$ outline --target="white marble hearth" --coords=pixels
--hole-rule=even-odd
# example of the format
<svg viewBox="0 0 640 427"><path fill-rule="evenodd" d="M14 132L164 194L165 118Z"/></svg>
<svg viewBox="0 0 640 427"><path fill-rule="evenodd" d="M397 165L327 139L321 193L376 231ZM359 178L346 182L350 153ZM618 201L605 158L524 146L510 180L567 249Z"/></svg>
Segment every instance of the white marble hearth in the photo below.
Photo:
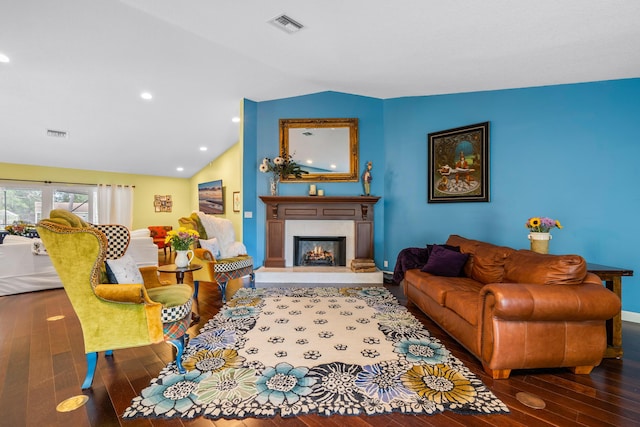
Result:
<svg viewBox="0 0 640 427"><path fill-rule="evenodd" d="M286 267L282 268L266 267L261 267L255 270L255 277L256 283L331 283L348 284L352 283L363 284L383 284L383 273L380 269L375 272L365 273L355 273L348 267L315 267L305 266L303 267Z"/></svg>

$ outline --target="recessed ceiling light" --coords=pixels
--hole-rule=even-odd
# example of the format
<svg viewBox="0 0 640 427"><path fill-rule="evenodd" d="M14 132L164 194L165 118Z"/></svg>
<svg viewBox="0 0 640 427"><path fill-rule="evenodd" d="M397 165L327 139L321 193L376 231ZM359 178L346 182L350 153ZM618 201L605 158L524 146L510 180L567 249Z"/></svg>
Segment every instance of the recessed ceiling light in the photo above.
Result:
<svg viewBox="0 0 640 427"><path fill-rule="evenodd" d="M330 167L331 169L335 169L338 167L334 164L331 164Z"/></svg>
<svg viewBox="0 0 640 427"><path fill-rule="evenodd" d="M177 167L176 170L180 172L181 172L185 169L182 167Z"/></svg>
<svg viewBox="0 0 640 427"><path fill-rule="evenodd" d="M207 147L203 146L201 146L200 149L200 151L207 151Z"/></svg>
<svg viewBox="0 0 640 427"><path fill-rule="evenodd" d="M10 61L9 57L2 53L0 53L0 63L9 63Z"/></svg>
<svg viewBox="0 0 640 427"><path fill-rule="evenodd" d="M142 92L140 95L141 98L146 100L150 100L154 97L153 96L151 93L147 92Z"/></svg>
<svg viewBox="0 0 640 427"><path fill-rule="evenodd" d="M233 117L232 120L233 123L238 123L240 122L240 118L238 117Z"/></svg>

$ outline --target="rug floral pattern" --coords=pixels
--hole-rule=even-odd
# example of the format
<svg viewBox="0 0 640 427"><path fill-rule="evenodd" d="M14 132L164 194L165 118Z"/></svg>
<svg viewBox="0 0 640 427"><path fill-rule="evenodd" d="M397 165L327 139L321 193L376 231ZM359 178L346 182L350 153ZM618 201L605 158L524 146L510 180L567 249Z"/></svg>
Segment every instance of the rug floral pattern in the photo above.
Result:
<svg viewBox="0 0 640 427"><path fill-rule="evenodd" d="M322 415L371 415L395 412L411 414L433 414L447 410L461 413L476 414L509 413L508 408L470 371L424 328L420 322L383 287L356 288L282 288L240 289L235 295L187 346L182 360L187 374L179 374L174 362L170 364L135 398L123 414L124 418L148 417L157 418L193 418L197 417L239 419L250 417L263 418L278 415L285 417L315 413Z"/></svg>

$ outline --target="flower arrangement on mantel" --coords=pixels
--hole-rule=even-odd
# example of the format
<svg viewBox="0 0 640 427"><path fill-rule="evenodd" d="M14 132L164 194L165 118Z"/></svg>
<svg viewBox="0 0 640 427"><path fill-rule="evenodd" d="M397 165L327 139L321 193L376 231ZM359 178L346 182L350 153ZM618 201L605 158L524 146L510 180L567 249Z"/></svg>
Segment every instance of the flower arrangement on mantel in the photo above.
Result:
<svg viewBox="0 0 640 427"><path fill-rule="evenodd" d="M198 240L199 236L198 232L192 229L188 229L185 227L181 227L177 230L172 230L168 231L165 239L165 243L171 245L174 250L179 251L189 250L192 244L193 244Z"/></svg>
<svg viewBox="0 0 640 427"><path fill-rule="evenodd" d="M13 224L5 226L5 229L10 235L28 236L36 231L35 225L24 221L14 221Z"/></svg>
<svg viewBox="0 0 640 427"><path fill-rule="evenodd" d="M265 173L272 172L275 179L292 175L299 179L303 174L307 174L310 172L302 170L300 165L299 165L293 160L293 156L289 154L290 155L283 155L273 158L264 158L259 167L260 172Z"/></svg>
<svg viewBox="0 0 640 427"><path fill-rule="evenodd" d="M548 233L553 228L563 229L563 227L558 220L546 217L532 217L527 221L526 226L531 232L535 232Z"/></svg>

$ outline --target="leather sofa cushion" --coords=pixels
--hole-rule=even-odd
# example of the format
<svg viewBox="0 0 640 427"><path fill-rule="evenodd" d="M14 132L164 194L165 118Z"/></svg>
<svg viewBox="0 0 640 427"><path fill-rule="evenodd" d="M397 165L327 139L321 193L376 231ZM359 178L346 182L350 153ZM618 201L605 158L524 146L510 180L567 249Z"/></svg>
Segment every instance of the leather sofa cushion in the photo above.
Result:
<svg viewBox="0 0 640 427"><path fill-rule="evenodd" d="M575 255L557 255L541 254L526 250L519 250L513 252L507 259L505 265L505 273L504 282L525 283L548 285L568 284L567 285L581 284L587 275L587 269L586 262L581 256Z"/></svg>
<svg viewBox="0 0 640 427"><path fill-rule="evenodd" d="M462 253L469 253L472 261L470 267L465 266L465 274L469 277L484 284L502 282L504 278L504 271L506 259L516 250L508 247L499 246L488 243L475 240L467 239L457 235L451 235L446 244L459 246Z"/></svg>
<svg viewBox="0 0 640 427"><path fill-rule="evenodd" d="M457 277L451 277L435 276L429 273L422 272L418 269L407 270L404 280L428 296L441 306L445 306L446 296L448 292L455 291L471 291L479 295L482 284L469 278Z"/></svg>
<svg viewBox="0 0 640 427"><path fill-rule="evenodd" d="M478 318L480 311L480 303L481 299L479 291L476 289L472 290L464 289L458 290L450 290L445 293L445 306L454 312L473 326L478 326Z"/></svg>

